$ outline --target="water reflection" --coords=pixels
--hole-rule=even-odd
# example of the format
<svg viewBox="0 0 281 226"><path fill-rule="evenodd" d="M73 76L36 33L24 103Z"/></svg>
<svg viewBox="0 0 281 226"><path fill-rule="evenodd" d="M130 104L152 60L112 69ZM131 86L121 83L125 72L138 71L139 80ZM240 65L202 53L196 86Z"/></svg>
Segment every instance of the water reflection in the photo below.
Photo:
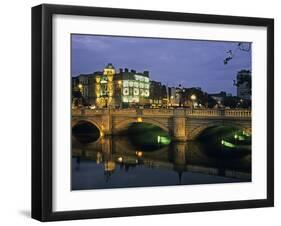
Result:
<svg viewBox="0 0 281 226"><path fill-rule="evenodd" d="M251 154L246 152L233 157L234 156L221 155L221 157L209 155L208 148L204 144L197 142L173 142L165 146L160 146L155 151L140 149L133 144L128 137L124 136L119 137L104 137L95 142L89 143L81 143L75 138L73 138L72 145L72 189L120 188L125 187L153 186L186 184L202 184L217 183L240 182L251 181Z"/></svg>

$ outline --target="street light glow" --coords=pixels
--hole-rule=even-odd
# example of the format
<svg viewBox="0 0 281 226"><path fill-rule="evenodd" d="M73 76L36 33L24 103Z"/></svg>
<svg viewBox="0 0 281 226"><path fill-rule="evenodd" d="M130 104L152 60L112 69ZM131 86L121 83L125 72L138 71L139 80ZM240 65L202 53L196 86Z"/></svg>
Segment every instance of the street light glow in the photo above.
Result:
<svg viewBox="0 0 281 226"><path fill-rule="evenodd" d="M192 95L191 96L191 100L194 100L192 101L196 100L196 95L194 94Z"/></svg>
<svg viewBox="0 0 281 226"><path fill-rule="evenodd" d="M143 156L143 152L141 151L136 151L136 155L139 157L142 157Z"/></svg>
<svg viewBox="0 0 281 226"><path fill-rule="evenodd" d="M118 156L118 160L117 158L118 162L123 162L123 158L120 156L119 158Z"/></svg>

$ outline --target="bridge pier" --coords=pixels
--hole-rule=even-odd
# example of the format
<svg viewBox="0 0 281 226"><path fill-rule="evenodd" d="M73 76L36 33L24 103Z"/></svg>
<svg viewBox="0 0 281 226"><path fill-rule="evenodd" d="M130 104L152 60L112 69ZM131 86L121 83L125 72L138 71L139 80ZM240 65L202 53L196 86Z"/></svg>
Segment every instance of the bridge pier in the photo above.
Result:
<svg viewBox="0 0 281 226"><path fill-rule="evenodd" d="M107 109L106 113L102 115L102 123L101 127L102 131L101 131L103 135L112 135L112 117L110 113L110 109Z"/></svg>
<svg viewBox="0 0 281 226"><path fill-rule="evenodd" d="M175 115L173 119L173 126L172 139L176 141L185 141L187 140L186 127L186 123L185 110L183 109L176 109L174 112Z"/></svg>

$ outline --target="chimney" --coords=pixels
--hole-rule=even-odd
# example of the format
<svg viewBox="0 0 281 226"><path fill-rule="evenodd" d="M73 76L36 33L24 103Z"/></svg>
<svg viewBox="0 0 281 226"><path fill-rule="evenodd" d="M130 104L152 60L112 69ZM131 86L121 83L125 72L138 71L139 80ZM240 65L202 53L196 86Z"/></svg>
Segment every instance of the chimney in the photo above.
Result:
<svg viewBox="0 0 281 226"><path fill-rule="evenodd" d="M143 73L144 75L149 77L149 71L144 71Z"/></svg>

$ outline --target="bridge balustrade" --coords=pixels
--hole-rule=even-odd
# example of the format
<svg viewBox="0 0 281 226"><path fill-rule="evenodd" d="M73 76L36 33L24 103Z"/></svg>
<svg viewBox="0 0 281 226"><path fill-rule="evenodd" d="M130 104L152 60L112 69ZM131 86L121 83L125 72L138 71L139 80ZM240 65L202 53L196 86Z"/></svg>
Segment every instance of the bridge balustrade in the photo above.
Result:
<svg viewBox="0 0 281 226"><path fill-rule="evenodd" d="M90 116L107 114L116 115L126 115L130 116L137 115L151 116L155 115L164 116L174 116L193 117L191 116L198 117L226 117L243 118L247 118L251 117L251 110L245 109L137 109L129 108L127 109L72 109L72 116L83 116L81 115Z"/></svg>
<svg viewBox="0 0 281 226"><path fill-rule="evenodd" d="M81 109L72 109L72 116L79 115L81 115Z"/></svg>
<svg viewBox="0 0 281 226"><path fill-rule="evenodd" d="M128 108L129 109L111 109L110 112L112 114L118 114L116 115L121 114L136 114L136 109L132 109Z"/></svg>
<svg viewBox="0 0 281 226"><path fill-rule="evenodd" d="M216 109L192 109L187 111L187 116L214 116L221 116L222 114L222 112L220 110Z"/></svg>
<svg viewBox="0 0 281 226"><path fill-rule="evenodd" d="M225 116L234 117L251 117L251 110L243 109L239 109L235 110L231 109L226 109L225 112Z"/></svg>
<svg viewBox="0 0 281 226"><path fill-rule="evenodd" d="M100 109L85 109L84 111L84 115L85 115L89 116L93 114L97 115L101 115L104 114L104 110Z"/></svg>
<svg viewBox="0 0 281 226"><path fill-rule="evenodd" d="M142 115L172 115L174 114L173 109L142 109L141 111Z"/></svg>
<svg viewBox="0 0 281 226"><path fill-rule="evenodd" d="M243 109L190 109L186 111L186 116L203 116L210 117L214 116L214 117L218 116L229 117L238 117L236 118L245 117L251 117L251 110Z"/></svg>

